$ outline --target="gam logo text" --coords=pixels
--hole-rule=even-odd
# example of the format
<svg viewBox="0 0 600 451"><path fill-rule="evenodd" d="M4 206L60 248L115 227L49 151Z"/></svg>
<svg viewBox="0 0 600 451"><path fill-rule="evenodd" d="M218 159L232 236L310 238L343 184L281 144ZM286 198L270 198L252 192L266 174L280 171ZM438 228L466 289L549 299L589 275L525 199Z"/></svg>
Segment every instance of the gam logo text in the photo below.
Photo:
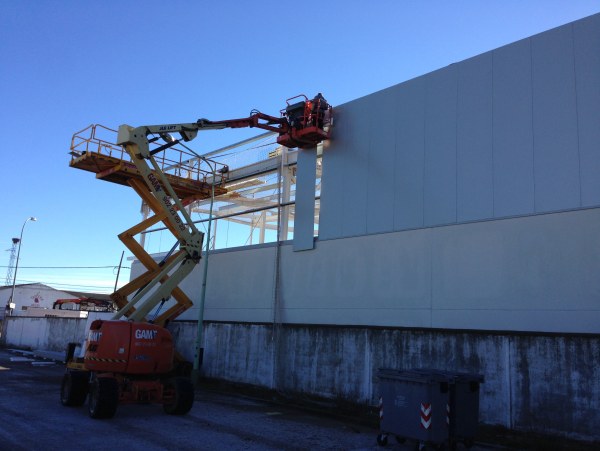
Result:
<svg viewBox="0 0 600 451"><path fill-rule="evenodd" d="M158 333L158 331L156 330L142 329L137 329L135 332L135 338L138 339L154 339Z"/></svg>

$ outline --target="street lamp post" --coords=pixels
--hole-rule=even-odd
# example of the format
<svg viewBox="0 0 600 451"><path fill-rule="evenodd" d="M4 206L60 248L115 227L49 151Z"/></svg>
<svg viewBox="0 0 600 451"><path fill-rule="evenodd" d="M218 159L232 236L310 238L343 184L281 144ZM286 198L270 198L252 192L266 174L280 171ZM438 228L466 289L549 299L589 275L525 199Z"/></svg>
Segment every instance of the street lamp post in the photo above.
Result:
<svg viewBox="0 0 600 451"><path fill-rule="evenodd" d="M10 297L6 307L6 311L9 316L11 316L15 305L13 300L14 298L14 294L16 283L20 253L22 243L22 239L25 226L28 221L37 221L37 217L30 217L24 222L22 227L18 244L17 258L16 260L12 288Z"/></svg>

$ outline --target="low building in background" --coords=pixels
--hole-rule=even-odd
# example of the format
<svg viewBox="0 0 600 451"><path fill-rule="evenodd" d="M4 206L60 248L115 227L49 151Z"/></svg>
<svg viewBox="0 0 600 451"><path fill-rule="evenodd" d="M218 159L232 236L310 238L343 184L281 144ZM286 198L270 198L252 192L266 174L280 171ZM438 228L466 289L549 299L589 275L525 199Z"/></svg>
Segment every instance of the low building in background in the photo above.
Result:
<svg viewBox="0 0 600 451"><path fill-rule="evenodd" d="M114 306L109 296L105 294L75 292L59 290L42 283L16 284L12 301L16 307L9 313L13 316L33 316L38 317L42 316L67 317L87 317L87 312L92 311L109 312L114 311ZM0 287L0 306L5 307L11 298L12 286ZM0 317L3 318L6 314L6 308L1 308Z"/></svg>

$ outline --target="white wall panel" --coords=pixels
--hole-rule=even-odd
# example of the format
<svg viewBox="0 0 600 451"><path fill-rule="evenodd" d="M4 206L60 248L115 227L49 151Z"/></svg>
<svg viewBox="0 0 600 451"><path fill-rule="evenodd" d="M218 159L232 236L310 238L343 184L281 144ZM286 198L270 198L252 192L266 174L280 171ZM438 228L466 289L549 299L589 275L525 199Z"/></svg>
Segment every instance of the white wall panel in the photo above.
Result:
<svg viewBox="0 0 600 451"><path fill-rule="evenodd" d="M600 126L600 14L503 47L343 105L337 109L334 135L325 152L320 237L326 239L573 209L600 205Z"/></svg>
<svg viewBox="0 0 600 451"><path fill-rule="evenodd" d="M314 246L315 190L317 159L317 147L310 149L299 149L298 154L297 163L294 226L293 245L295 251L311 250Z"/></svg>
<svg viewBox="0 0 600 451"><path fill-rule="evenodd" d="M367 195L366 184L370 136L372 132L369 116L376 107L376 103L368 96L353 102L352 108L347 108L341 120L347 121L350 126L344 130L348 135L344 142L343 147L345 155L344 164L344 189L343 196L340 200L342 205L342 236L346 237L351 236L362 235L366 233L367 215Z"/></svg>
<svg viewBox="0 0 600 451"><path fill-rule="evenodd" d="M535 204L536 212L541 212L580 207L580 184L576 102L572 26L567 25L532 37L533 113L535 193Z"/></svg>
<svg viewBox="0 0 600 451"><path fill-rule="evenodd" d="M336 107L334 114L335 125L333 128L331 140L325 142L322 159L322 177L319 224L319 237L324 240L337 238L342 236L342 199L344 195L344 182L345 162L347 158L344 144L348 142L348 132L353 124L346 119L346 111L352 108L353 102Z"/></svg>
<svg viewBox="0 0 600 451"><path fill-rule="evenodd" d="M425 163L424 186L424 222L426 226L454 223L456 219L456 117L457 95L457 70L456 65L452 65L427 75L426 74L425 123Z"/></svg>
<svg viewBox="0 0 600 451"><path fill-rule="evenodd" d="M600 267L600 228L595 221L600 219L600 209L579 213L532 216L517 219L478 223L437 229L433 237L433 272L432 276L434 309L458 309L468 311L506 309L514 313L533 310L555 312L570 311L575 307L592 311L600 307L600 281L595 282L595 268Z"/></svg>
<svg viewBox="0 0 600 451"><path fill-rule="evenodd" d="M465 61L457 65L458 75L457 134L457 217L458 222L482 219L493 217L493 181L492 116L492 53L485 54Z"/></svg>
<svg viewBox="0 0 600 451"><path fill-rule="evenodd" d="M291 245L281 246L280 291L281 318L285 322L303 324L325 324L555 332L600 333L600 208L388 233L318 242L314 251L294 253ZM244 322L271 322L273 317L276 245L215 253L210 260L205 319L210 320ZM202 264L185 280L183 288L196 303L199 298L202 279ZM180 319L196 319L199 312L194 308Z"/></svg>
<svg viewBox="0 0 600 451"><path fill-rule="evenodd" d="M398 101L398 86L370 95L374 108L366 114L370 123L370 137L368 163L366 170L367 204L367 234L387 232L394 230L394 212L395 178L394 165L396 153L396 121Z"/></svg>
<svg viewBox="0 0 600 451"><path fill-rule="evenodd" d="M395 126L396 134L395 180L394 192L395 196L393 209L394 217L394 229L399 230L424 227L424 166L425 138L425 80L422 76L398 86L398 107Z"/></svg>
<svg viewBox="0 0 600 451"><path fill-rule="evenodd" d="M564 332L600 333L600 307L600 249L600 209L592 209L390 233L317 243L315 252L293 254L285 249L282 261L284 321L300 323L368 324L384 326L427 327Z"/></svg>
<svg viewBox="0 0 600 451"><path fill-rule="evenodd" d="M581 193L583 206L600 205L600 73L600 14L595 16L573 23L575 67L577 98L577 111L581 165Z"/></svg>
<svg viewBox="0 0 600 451"><path fill-rule="evenodd" d="M291 253L286 246L282 254L282 292L284 310L283 321L299 323L331 323L338 324L340 320L358 324L374 321L385 321L405 326L418 323L420 328L430 325L430 252L428 242L428 233L423 231L402 232L404 239L399 240L393 239L394 234L380 234L347 239L318 242L316 250L308 253Z"/></svg>
<svg viewBox="0 0 600 451"><path fill-rule="evenodd" d="M493 143L494 174L493 178L494 190L494 217L500 217L534 213L534 187L532 109L531 60L531 40L523 40L493 51Z"/></svg>
<svg viewBox="0 0 600 451"><path fill-rule="evenodd" d="M237 317L241 321L264 322L272 321L274 266L275 247L271 246L253 248L251 251L243 250L234 250L226 252L216 252L209 255L208 278L204 319L218 321ZM203 275L203 266L206 260L203 258L193 271L182 283L181 287L197 306L200 297ZM177 319L188 320L198 319L198 308L194 306Z"/></svg>

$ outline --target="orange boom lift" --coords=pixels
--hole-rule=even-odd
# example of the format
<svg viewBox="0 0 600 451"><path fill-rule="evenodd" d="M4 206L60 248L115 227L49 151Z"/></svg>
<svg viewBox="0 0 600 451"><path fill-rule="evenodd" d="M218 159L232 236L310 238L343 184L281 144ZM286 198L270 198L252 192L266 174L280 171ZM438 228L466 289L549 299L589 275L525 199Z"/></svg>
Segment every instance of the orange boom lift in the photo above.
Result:
<svg viewBox="0 0 600 451"><path fill-rule="evenodd" d="M276 132L278 144L288 147L311 148L330 137L333 109L320 94L310 100L304 95L290 98L278 118L255 111L247 118L220 121L200 120L190 123L154 125L135 127L120 125L115 143L100 137L103 133L116 132L96 124L74 134L71 145L71 167L93 172L100 179L132 187L153 212L151 216L118 236L147 270L111 295L119 310L111 320L97 320L92 322L81 356L76 356L76 344L70 344L67 350L67 364L61 387L61 403L66 406L81 406L89 396L88 409L91 418L112 418L119 403L153 402L162 404L166 414L185 414L192 408L194 396L193 386L189 376L190 364L177 358L171 334L164 326L192 306L192 302L178 286L199 262L204 234L197 229L185 207L195 201L226 193L227 166L211 160L215 170L209 173L200 169L200 162L176 147L180 143L193 140L199 131L229 128L254 127ZM177 240L179 249L170 253L158 264L133 237L161 221Z"/></svg>

